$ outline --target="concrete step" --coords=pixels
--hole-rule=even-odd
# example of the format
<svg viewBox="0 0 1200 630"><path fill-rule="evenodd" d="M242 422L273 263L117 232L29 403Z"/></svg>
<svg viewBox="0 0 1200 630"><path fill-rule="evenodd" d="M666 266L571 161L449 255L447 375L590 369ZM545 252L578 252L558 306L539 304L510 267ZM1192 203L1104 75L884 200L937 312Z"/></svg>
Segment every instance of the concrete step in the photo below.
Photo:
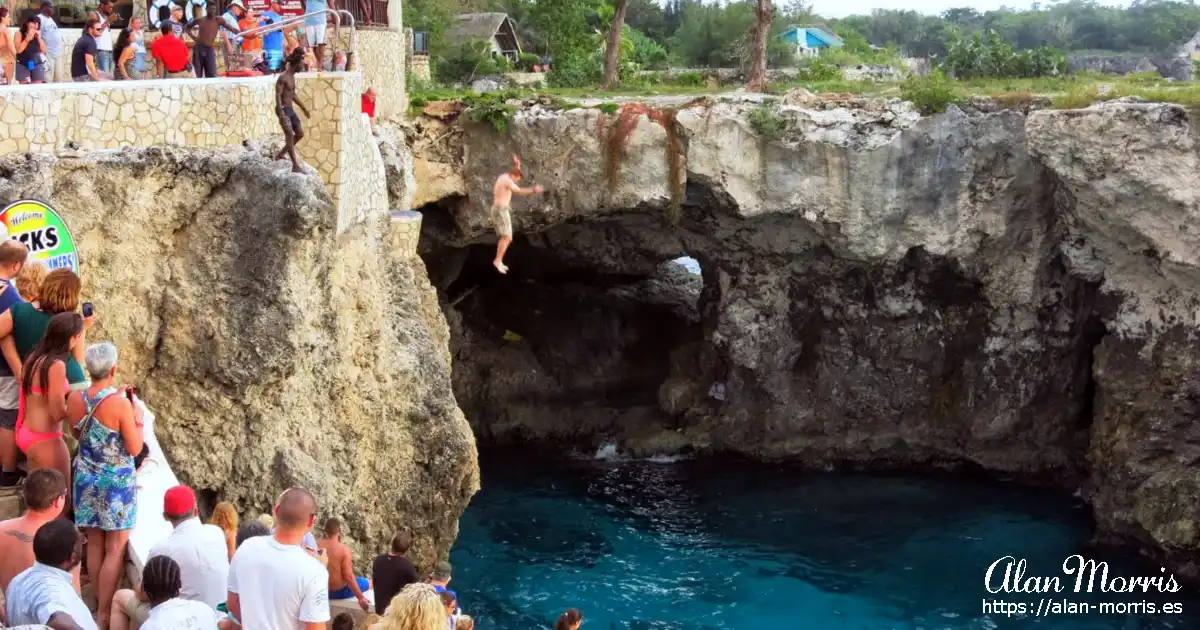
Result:
<svg viewBox="0 0 1200 630"><path fill-rule="evenodd" d="M19 488L2 488L0 491L0 520L5 520L15 518L21 515L24 510L19 492Z"/></svg>

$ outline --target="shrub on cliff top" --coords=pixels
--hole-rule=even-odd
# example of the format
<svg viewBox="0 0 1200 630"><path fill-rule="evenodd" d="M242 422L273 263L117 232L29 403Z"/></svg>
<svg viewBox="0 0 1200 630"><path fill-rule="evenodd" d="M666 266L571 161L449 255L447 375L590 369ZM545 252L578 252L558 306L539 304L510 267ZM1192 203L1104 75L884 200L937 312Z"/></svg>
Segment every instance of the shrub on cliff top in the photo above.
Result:
<svg viewBox="0 0 1200 630"><path fill-rule="evenodd" d="M821 57L814 57L798 70L797 80L805 82L822 82L838 80L843 78L843 74L840 68L826 59Z"/></svg>
<svg viewBox="0 0 1200 630"><path fill-rule="evenodd" d="M600 83L602 72L601 59L595 55L576 55L560 60L556 58L546 76L547 86L554 88L578 88L596 85Z"/></svg>
<svg viewBox="0 0 1200 630"><path fill-rule="evenodd" d="M905 81L901 88L901 98L911 102L924 115L930 115L943 112L952 104L960 103L961 98L955 82L945 76L939 69L927 76L923 77L913 77Z"/></svg>
<svg viewBox="0 0 1200 630"><path fill-rule="evenodd" d="M764 104L757 107L749 112L748 121L753 129L766 141L778 141L787 129L787 122L772 106Z"/></svg>
<svg viewBox="0 0 1200 630"><path fill-rule="evenodd" d="M472 120L489 124L496 132L507 133L509 121L516 111L515 106L509 105L507 101L521 97L521 92L517 90L505 90L496 92L464 96L462 100L467 109L467 115Z"/></svg>

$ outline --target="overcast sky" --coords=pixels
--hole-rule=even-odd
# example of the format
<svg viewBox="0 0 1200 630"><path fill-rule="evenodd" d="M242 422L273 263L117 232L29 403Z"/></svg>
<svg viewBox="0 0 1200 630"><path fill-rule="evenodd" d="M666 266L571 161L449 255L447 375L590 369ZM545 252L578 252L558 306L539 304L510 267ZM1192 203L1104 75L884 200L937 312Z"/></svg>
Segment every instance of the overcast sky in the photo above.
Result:
<svg viewBox="0 0 1200 630"><path fill-rule="evenodd" d="M930 14L936 14L948 8L969 6L981 12L996 9L1003 6L1026 9L1033 3L1029 1L973 0L812 0L815 12L824 17L843 17L853 14L867 14L873 9L909 9ZM1118 5L1128 5L1129 1L1111 0L1101 0L1101 4Z"/></svg>

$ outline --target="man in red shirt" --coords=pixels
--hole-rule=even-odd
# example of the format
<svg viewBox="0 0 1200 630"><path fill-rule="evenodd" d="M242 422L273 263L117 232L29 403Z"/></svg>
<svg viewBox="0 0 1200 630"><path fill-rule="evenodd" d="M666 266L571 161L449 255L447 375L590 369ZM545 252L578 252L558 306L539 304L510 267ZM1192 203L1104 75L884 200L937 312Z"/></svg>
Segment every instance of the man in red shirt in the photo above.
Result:
<svg viewBox="0 0 1200 630"><path fill-rule="evenodd" d="M180 38L175 35L171 25L164 22L160 30L161 36L151 44L151 54L156 62L158 76L168 78L194 78L189 61L190 56L187 46Z"/></svg>
<svg viewBox="0 0 1200 630"><path fill-rule="evenodd" d="M368 115L372 132L375 133L374 120L375 122L376 91L372 86L366 90L362 96L362 112Z"/></svg>

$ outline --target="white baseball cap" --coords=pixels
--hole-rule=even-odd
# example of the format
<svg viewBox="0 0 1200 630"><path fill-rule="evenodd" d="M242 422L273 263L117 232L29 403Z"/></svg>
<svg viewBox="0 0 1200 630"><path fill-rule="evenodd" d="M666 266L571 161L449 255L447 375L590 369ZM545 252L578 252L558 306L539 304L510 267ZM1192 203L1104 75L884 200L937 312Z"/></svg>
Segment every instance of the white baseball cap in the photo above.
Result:
<svg viewBox="0 0 1200 630"><path fill-rule="evenodd" d="M245 7L241 0L232 0L232 1L229 6L231 7L235 6L244 10L245 10Z"/></svg>

